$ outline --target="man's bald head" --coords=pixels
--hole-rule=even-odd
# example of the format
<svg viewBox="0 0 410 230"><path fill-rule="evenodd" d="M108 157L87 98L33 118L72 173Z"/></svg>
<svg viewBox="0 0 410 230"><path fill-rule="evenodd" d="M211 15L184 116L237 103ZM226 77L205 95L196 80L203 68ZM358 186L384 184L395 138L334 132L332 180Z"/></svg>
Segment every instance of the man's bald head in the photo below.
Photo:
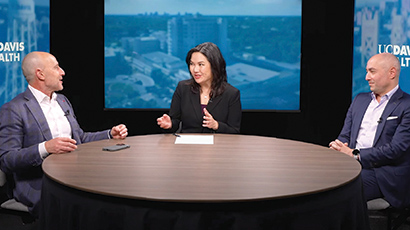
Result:
<svg viewBox="0 0 410 230"><path fill-rule="evenodd" d="M36 71L38 68L43 70L45 67L45 62L47 58L54 57L50 54L45 52L41 52L35 51L37 52L32 52L26 55L23 60L22 63L22 68L23 74L28 82L31 82L35 77Z"/></svg>
<svg viewBox="0 0 410 230"><path fill-rule="evenodd" d="M375 55L370 59L372 59L376 60L379 66L384 69L387 70L394 68L396 71L396 77L398 81L398 79L400 74L401 68L400 62L396 56L390 53L381 53Z"/></svg>

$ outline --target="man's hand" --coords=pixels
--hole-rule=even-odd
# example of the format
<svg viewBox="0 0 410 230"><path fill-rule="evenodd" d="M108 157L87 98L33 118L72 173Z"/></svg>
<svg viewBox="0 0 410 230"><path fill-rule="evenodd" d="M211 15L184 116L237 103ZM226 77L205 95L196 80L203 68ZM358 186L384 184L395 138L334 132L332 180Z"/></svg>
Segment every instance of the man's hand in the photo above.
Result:
<svg viewBox="0 0 410 230"><path fill-rule="evenodd" d="M47 152L51 154L59 154L66 153L74 151L77 147L76 142L75 140L68 137L59 137L55 138L46 142L45 143L45 147Z"/></svg>
<svg viewBox="0 0 410 230"><path fill-rule="evenodd" d="M348 143L344 143L337 139L336 140L329 143L329 146L330 148L340 152L344 153L349 156L353 157L353 152L352 154L353 149L351 149L348 147Z"/></svg>
<svg viewBox="0 0 410 230"><path fill-rule="evenodd" d="M127 137L128 133L127 127L123 124L119 124L121 125L114 126L111 130L111 135L113 138L114 139L125 139Z"/></svg>

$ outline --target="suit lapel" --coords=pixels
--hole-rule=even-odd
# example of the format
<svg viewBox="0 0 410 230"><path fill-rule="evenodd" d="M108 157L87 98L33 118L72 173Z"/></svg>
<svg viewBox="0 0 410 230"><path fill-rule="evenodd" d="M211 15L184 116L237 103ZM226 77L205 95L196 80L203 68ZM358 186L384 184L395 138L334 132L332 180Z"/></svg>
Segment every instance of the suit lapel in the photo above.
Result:
<svg viewBox="0 0 410 230"><path fill-rule="evenodd" d="M24 96L27 101L26 103L27 109L31 112L39 127L43 135L43 136L46 140L50 140L52 139L52 135L46 119L42 110L38 102L35 98L31 91L27 88L28 89L24 92Z"/></svg>
<svg viewBox="0 0 410 230"><path fill-rule="evenodd" d="M380 137L381 133L384 128L387 119L398 105L400 104L400 99L402 98L403 92L400 88L399 88L389 101L384 110L381 117L381 122L378 126L376 132L374 140L373 145L377 142Z"/></svg>
<svg viewBox="0 0 410 230"><path fill-rule="evenodd" d="M219 96L215 98L211 98L208 103L207 107L208 113L209 111L212 115L212 112L217 106L221 100L222 98L221 94L220 96Z"/></svg>

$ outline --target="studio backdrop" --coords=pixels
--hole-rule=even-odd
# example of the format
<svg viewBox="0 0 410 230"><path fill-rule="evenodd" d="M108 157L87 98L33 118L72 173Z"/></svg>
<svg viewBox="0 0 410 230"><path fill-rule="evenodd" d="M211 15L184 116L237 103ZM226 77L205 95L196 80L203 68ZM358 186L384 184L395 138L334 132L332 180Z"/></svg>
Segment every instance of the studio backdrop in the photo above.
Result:
<svg viewBox="0 0 410 230"><path fill-rule="evenodd" d="M355 0L354 48L353 55L353 73L352 96L355 97L358 93L370 91L367 81L365 80L366 70L365 70L367 62L371 56L379 53L383 53L387 52L396 55L399 59L401 66L401 72L399 85L405 92L410 93L410 0Z"/></svg>
<svg viewBox="0 0 410 230"><path fill-rule="evenodd" d="M301 42L301 0L219 0L201 1L179 0L105 0L105 109L169 109L173 93L179 81L191 78L185 60L186 54L190 49L203 42L213 42L219 47L227 63L228 82L240 90L243 110L288 110L292 111L300 109L300 64Z"/></svg>
<svg viewBox="0 0 410 230"><path fill-rule="evenodd" d="M26 89L27 83L22 73L21 66L21 62L27 53L34 51L44 51L49 52L49 0L0 0L0 106L9 101Z"/></svg>

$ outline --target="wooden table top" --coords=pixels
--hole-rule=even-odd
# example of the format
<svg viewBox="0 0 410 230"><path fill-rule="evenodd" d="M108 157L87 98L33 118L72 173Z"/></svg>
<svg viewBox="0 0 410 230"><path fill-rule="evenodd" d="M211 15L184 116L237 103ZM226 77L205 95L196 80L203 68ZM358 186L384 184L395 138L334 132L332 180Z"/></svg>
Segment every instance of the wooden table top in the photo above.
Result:
<svg viewBox="0 0 410 230"><path fill-rule="evenodd" d="M59 183L81 190L105 195L145 200L181 202L220 202L247 201L284 198L305 195L329 190L344 185L355 179L360 174L361 166L356 160L343 154L325 147L302 142L261 136L214 134L214 145L196 145L174 144L176 137L171 134L157 134L128 137L124 140L107 140L92 142L80 145L76 151L66 154L53 154L46 158L42 166L46 175ZM102 147L113 145L120 142L129 144L130 148L114 152L102 151Z"/></svg>

